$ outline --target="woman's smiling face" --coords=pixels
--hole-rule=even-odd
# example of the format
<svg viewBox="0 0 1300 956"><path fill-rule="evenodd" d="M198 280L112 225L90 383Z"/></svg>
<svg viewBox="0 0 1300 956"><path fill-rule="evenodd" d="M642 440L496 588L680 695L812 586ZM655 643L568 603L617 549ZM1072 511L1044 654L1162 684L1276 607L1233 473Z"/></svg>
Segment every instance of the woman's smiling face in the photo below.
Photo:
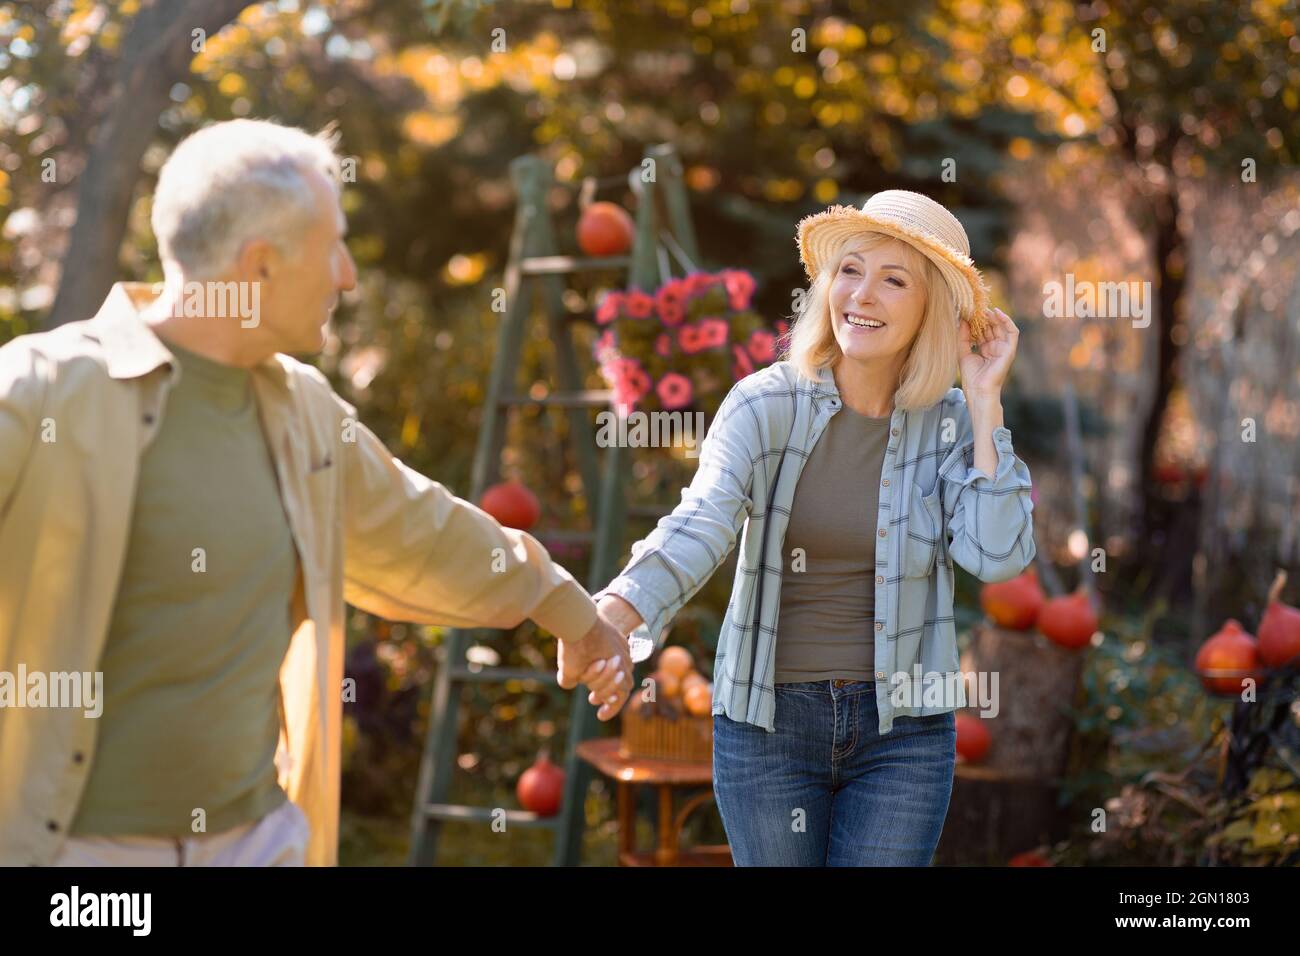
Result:
<svg viewBox="0 0 1300 956"><path fill-rule="evenodd" d="M833 276L829 292L829 303L834 336L846 358L861 360L878 360L907 352L923 321L927 299L922 256L915 249L899 240L889 238L878 242L858 240L847 245Z"/></svg>

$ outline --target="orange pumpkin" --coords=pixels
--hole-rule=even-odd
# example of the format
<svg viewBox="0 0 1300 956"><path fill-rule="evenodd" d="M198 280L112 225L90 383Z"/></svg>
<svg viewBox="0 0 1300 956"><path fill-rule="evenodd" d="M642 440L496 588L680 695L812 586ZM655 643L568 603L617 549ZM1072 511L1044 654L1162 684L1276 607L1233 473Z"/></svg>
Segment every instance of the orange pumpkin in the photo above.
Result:
<svg viewBox="0 0 1300 956"><path fill-rule="evenodd" d="M1285 571L1279 569L1269 592L1269 601L1258 630L1258 651L1261 662L1268 667L1283 667L1300 654L1300 610L1280 602L1280 596L1288 577Z"/></svg>
<svg viewBox="0 0 1300 956"><path fill-rule="evenodd" d="M512 479L489 487L482 496L479 506L499 523L504 526L526 531L536 524L540 516L540 505L536 496L525 486L517 480Z"/></svg>
<svg viewBox="0 0 1300 956"><path fill-rule="evenodd" d="M614 256L625 254L632 246L635 230L632 218L622 207L610 202L595 202L586 207L581 214L577 229L577 238L579 246L586 255L595 257Z"/></svg>
<svg viewBox="0 0 1300 956"><path fill-rule="evenodd" d="M687 694L690 688L699 684L709 686L709 681L699 671L692 669L681 681L681 687L683 695Z"/></svg>
<svg viewBox="0 0 1300 956"><path fill-rule="evenodd" d="M649 677L657 688L656 700L661 701L679 697L682 692L682 679L667 671L660 669L651 673Z"/></svg>
<svg viewBox="0 0 1300 956"><path fill-rule="evenodd" d="M712 699L712 688L706 683L696 683L689 686L684 693L684 702L687 712L693 716L702 717L711 715Z"/></svg>
<svg viewBox="0 0 1300 956"><path fill-rule="evenodd" d="M660 654L657 669L681 680L685 679L693 669L694 661L693 657L688 649L677 645L673 645L665 648Z"/></svg>
<svg viewBox="0 0 1300 956"><path fill-rule="evenodd" d="M1038 615L1037 625L1041 633L1062 647L1074 649L1087 645L1098 627L1098 619L1085 591L1079 589L1072 594L1054 598L1046 602Z"/></svg>
<svg viewBox="0 0 1300 956"><path fill-rule="evenodd" d="M1009 581L986 584L981 588L980 597L981 606L990 619L1000 627L1017 630L1025 630L1033 627L1045 599L1044 593L1038 581L1035 569L1031 568Z"/></svg>
<svg viewBox="0 0 1300 956"><path fill-rule="evenodd" d="M1256 677L1259 662L1257 641L1234 619L1229 619L1219 631L1204 642L1196 655L1194 666L1206 689L1212 693L1226 695L1236 695L1241 693L1246 679Z"/></svg>
<svg viewBox="0 0 1300 956"><path fill-rule="evenodd" d="M956 754L966 762L976 763L984 759L991 745L991 736L982 719L969 713L959 712L956 717Z"/></svg>

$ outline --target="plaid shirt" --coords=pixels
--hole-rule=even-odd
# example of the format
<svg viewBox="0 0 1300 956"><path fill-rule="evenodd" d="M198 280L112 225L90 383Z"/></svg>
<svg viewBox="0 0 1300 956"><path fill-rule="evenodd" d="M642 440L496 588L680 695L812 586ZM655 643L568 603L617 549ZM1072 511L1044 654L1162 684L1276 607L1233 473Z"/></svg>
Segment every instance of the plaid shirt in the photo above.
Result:
<svg viewBox="0 0 1300 956"><path fill-rule="evenodd" d="M612 592L627 600L644 620L633 636L654 640L727 557L743 527L740 558L715 657L713 712L774 731L774 668L785 533L799 476L825 426L842 405L830 368L821 368L817 382L802 377L784 360L739 381L724 399L701 447L697 472L678 505L647 537L633 545L631 562L595 599ZM894 410L881 474L875 557L875 621L875 658L880 734L890 732L895 716L929 716L966 706L953 616L954 561L983 581L1004 581L1021 573L1035 557L1029 469L1013 452L1009 429L1000 426L992 432L998 458L993 478L973 467L974 436L963 390L954 386L939 402L923 410Z"/></svg>

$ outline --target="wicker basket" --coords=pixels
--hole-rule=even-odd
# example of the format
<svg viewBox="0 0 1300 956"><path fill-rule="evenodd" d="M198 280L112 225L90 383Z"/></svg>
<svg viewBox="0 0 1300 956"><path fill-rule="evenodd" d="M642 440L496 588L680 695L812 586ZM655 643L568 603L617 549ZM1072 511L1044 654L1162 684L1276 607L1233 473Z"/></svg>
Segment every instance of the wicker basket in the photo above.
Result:
<svg viewBox="0 0 1300 956"><path fill-rule="evenodd" d="M628 707L622 717L620 747L620 756L689 761L712 761L713 721L711 716L693 716L677 708Z"/></svg>

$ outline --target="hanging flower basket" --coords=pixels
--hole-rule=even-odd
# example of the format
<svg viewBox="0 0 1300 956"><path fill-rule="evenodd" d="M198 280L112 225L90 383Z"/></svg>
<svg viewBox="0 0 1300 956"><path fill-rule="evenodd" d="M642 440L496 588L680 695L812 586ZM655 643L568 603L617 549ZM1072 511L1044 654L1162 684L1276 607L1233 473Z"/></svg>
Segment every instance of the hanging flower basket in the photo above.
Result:
<svg viewBox="0 0 1300 956"><path fill-rule="evenodd" d="M756 280L745 270L723 270L717 273L698 272L668 281L652 294L635 289L607 293L598 304L595 321L602 330L594 346L595 357L621 411L703 411L711 417L732 385L741 378L776 361L776 338L787 330L784 320L770 328L750 306Z"/></svg>

